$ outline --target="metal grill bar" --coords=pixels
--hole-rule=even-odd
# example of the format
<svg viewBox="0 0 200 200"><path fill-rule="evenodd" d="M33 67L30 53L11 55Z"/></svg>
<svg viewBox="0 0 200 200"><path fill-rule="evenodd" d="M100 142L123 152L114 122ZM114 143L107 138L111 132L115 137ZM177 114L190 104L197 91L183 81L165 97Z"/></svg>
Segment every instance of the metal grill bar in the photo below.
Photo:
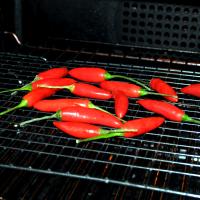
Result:
<svg viewBox="0 0 200 200"><path fill-rule="evenodd" d="M22 128L15 126L19 122L46 114L27 108L15 111L8 115L1 117L0 122L0 169L14 169L45 174L49 174L67 177L70 177L136 188L144 189L152 192L150 197L153 197L153 191L189 197L199 198L200 191L198 186L200 178L199 170L200 166L200 142L199 125L187 123L179 123L168 121L161 127L151 132L139 137L127 139L120 138L116 138L82 144L75 144L74 138L65 135L52 126L52 120L36 123L26 127ZM178 90L188 84L198 82L200 77L200 72L196 71L191 68L187 70L177 66L172 63L162 63L162 68L159 62L149 63L147 60L145 65L140 65L141 60L137 60L134 64L126 64L119 62L118 57L112 56L112 58L106 54L105 60L97 60L96 54L89 54L86 58L82 56L81 51L75 55L69 52L54 50L45 51L40 49L30 49L30 55L22 54L0 53L0 70L2 73L2 77L0 81L0 88L12 88L19 87L33 80L34 76L38 73L52 66L65 65L70 69L77 66L86 65L103 67L113 74L118 74L130 76L141 80L147 83L153 77L159 77L165 80ZM184 95L178 92L180 99L180 103L176 103L192 117L199 118L199 102L197 98ZM141 117L150 116L153 114L145 110L135 103L136 99L130 99L130 105L126 120ZM0 110L16 105L25 92L20 92L13 96L6 94L0 94ZM112 100L106 102L98 100L92 99L94 103L111 112L114 112L113 108L114 104ZM61 90L55 97L75 97L70 94ZM192 189L189 185L193 185Z"/></svg>

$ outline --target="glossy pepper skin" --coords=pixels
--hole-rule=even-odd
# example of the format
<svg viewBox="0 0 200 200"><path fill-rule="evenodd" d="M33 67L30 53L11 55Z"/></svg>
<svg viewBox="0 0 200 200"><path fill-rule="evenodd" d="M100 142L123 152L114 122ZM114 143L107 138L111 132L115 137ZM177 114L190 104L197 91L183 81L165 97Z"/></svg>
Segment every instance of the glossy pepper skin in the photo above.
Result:
<svg viewBox="0 0 200 200"><path fill-rule="evenodd" d="M163 116L167 119L174 121L181 122L190 122L199 124L200 122L200 121L192 118L187 115L184 111L177 107L167 102L156 100L148 99L144 99L142 100L138 100L137 103L144 107L146 109L150 111L154 112Z"/></svg>
<svg viewBox="0 0 200 200"><path fill-rule="evenodd" d="M101 108L95 105L88 99L83 99L77 98L79 99L73 98L75 99L66 98L62 98L60 99L42 100L35 103L33 107L38 110L46 112L57 112L57 111L62 109L66 107L79 106L89 108L93 108L107 112Z"/></svg>
<svg viewBox="0 0 200 200"><path fill-rule="evenodd" d="M107 134L95 136L94 137L81 140L76 140L76 143L78 143L92 141L99 139L103 139L110 138L118 136L127 137L125 138L130 138L138 136L149 132L161 126L164 122L165 121L164 118L160 117L147 117L145 118L141 118L127 121L127 122L122 125L120 129L122 130L126 130L123 132L117 132L117 129L115 132ZM135 130L133 131L128 131L130 130Z"/></svg>
<svg viewBox="0 0 200 200"><path fill-rule="evenodd" d="M159 127L164 123L165 119L162 117L144 117L146 118L141 118L130 120L123 124L121 128L128 129L133 129L133 128L137 130L136 132L126 132L124 133L124 137L132 137L144 134L149 132Z"/></svg>
<svg viewBox="0 0 200 200"><path fill-rule="evenodd" d="M70 85L76 82L74 79L70 78L50 78L48 79L44 79L36 81L31 84L31 89L33 90L39 88L39 85L44 84L50 86L63 86ZM55 89L53 90L57 90L59 89Z"/></svg>
<svg viewBox="0 0 200 200"><path fill-rule="evenodd" d="M89 138L105 134L114 133L119 133L127 131L124 129L104 129L98 126L86 123L78 122L65 122L55 121L53 122L54 126L55 126L62 131L67 134L77 138ZM138 130L133 129L129 129L130 132L136 131Z"/></svg>
<svg viewBox="0 0 200 200"><path fill-rule="evenodd" d="M118 91L119 91L123 92L126 96L133 98L136 98L150 94L152 95L156 95L161 96L166 95L164 94L157 93L146 91L148 90L144 89L137 85L131 83L120 81L104 81L100 83L100 87L104 89L105 90L112 91L110 92L114 93Z"/></svg>
<svg viewBox="0 0 200 200"><path fill-rule="evenodd" d="M83 97L92 98L103 100L106 100L111 98L112 96L111 92L108 91L93 85L85 83L79 82L77 82L73 84L68 86L51 86L43 84L39 85L41 87L59 89L67 89L73 94L77 96Z"/></svg>
<svg viewBox="0 0 200 200"><path fill-rule="evenodd" d="M113 94L115 105L115 113L117 117L122 118L125 116L128 110L129 101L127 95L123 94L125 93L121 91L117 91Z"/></svg>
<svg viewBox="0 0 200 200"><path fill-rule="evenodd" d="M120 128L122 124L121 121L114 116L112 115L99 110L89 108L79 107L66 107L60 111L60 120L63 121L76 121L88 123L101 125L116 128Z"/></svg>
<svg viewBox="0 0 200 200"><path fill-rule="evenodd" d="M91 67L84 66L86 67L79 67L69 70L69 75L76 79L88 82L93 82L98 83L103 81L108 80L115 78L118 78L127 80L135 83L138 85L139 85L147 90L149 90L151 89L139 81L129 77L120 75L113 75L109 73L109 72L102 68L96 67Z"/></svg>
<svg viewBox="0 0 200 200"><path fill-rule="evenodd" d="M31 107L37 102L40 100L53 95L56 91L52 89L44 88L39 88L37 89L36 89L30 92L23 97L21 102L16 106L0 113L0 117L1 116L10 112L17 109L24 107Z"/></svg>
<svg viewBox="0 0 200 200"><path fill-rule="evenodd" d="M67 67L55 67L44 71L37 74L35 79L38 80L49 78L60 78L66 76L68 74L68 70Z"/></svg>
<svg viewBox="0 0 200 200"><path fill-rule="evenodd" d="M54 86L65 86L70 85L76 82L74 79L70 78L47 78L45 79L37 80L26 85L20 88L11 89L2 91L0 91L0 95L2 93L8 92L21 91L31 91L36 89L40 87L38 86L42 84L49 86L49 85ZM60 90L58 89L53 89L56 90Z"/></svg>
<svg viewBox="0 0 200 200"><path fill-rule="evenodd" d="M176 91L167 83L161 79L159 78L152 78L150 82L150 86L151 88L159 93L170 95L172 96L164 96L164 98L170 101L174 102L178 102L178 97ZM173 96L175 97L172 97Z"/></svg>
<svg viewBox="0 0 200 200"><path fill-rule="evenodd" d="M200 83L194 83L196 84L191 84L187 86L182 88L181 91L182 93L194 96L200 98Z"/></svg>
<svg viewBox="0 0 200 200"><path fill-rule="evenodd" d="M78 106L74 106L70 107L66 107L49 116L46 116L29 120L24 122L20 123L20 126L23 126L30 123L43 120L52 119L58 119L62 121L82 122L84 123L95 124L111 127L116 128L120 128L122 124L122 123L119 119L112 115L103 111L95 109L82 107Z"/></svg>

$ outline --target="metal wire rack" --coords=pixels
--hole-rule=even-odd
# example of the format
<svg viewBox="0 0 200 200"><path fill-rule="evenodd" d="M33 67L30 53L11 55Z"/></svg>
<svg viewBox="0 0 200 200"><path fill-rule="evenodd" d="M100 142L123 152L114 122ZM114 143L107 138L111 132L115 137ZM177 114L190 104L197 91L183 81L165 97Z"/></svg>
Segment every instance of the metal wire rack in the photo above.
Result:
<svg viewBox="0 0 200 200"><path fill-rule="evenodd" d="M31 179L34 183L34 178L39 174L43 176L51 175L65 179L65 185L69 178L74 178L80 182L73 181L72 184L76 185L76 191L72 196L76 196L76 192L88 181L88 194L94 195L95 189L95 185L99 184L99 188L104 188L102 184L106 183L108 189L114 185L118 188L108 195L108 199L112 199L111 196L119 192L123 198L123 194L127 199L135 190L141 199L146 195L150 199L154 199L158 193L175 199L194 198L200 198L200 189L199 185L200 181L200 136L199 125L187 123L179 123L166 120L165 124L161 127L144 135L131 139L116 138L80 144L76 144L74 138L66 135L54 127L51 120L35 123L22 128L16 126L19 122L48 114L31 109L25 108L13 112L0 118L0 177L3 177L7 169L20 171L19 173L26 171L36 173ZM66 66L70 69L81 65L98 66L107 69L110 73L131 76L147 83L153 77L159 77L171 84L178 92L181 101L175 105L185 110L187 114L197 119L200 115L199 106L199 101L197 98L181 94L178 89L191 83L199 82L200 78L200 72L193 70L192 65L186 64L182 66L190 68L186 70L170 62L149 62L141 58L133 60L134 65L126 62L121 62L124 58L120 56L111 56L103 53L91 52L83 54L79 51L64 51L53 49L49 50L40 48L37 49L29 47L29 55L26 51L18 53L0 53L0 69L1 73L0 88L17 88L33 80L34 76L39 72L54 66ZM130 99L129 110L124 120L155 115L145 110L136 104L136 99ZM0 94L0 110L4 110L17 104L25 92L19 92L13 96L8 93ZM91 99L95 104L111 112L115 112L113 108L114 104L112 100L106 101ZM75 97L65 91L61 91L51 98L64 97ZM1 194L6 193L5 186L8 182L0 182ZM68 185L65 190L70 192L72 187ZM96 59L103 56L105 59ZM23 190L27 190L25 186Z"/></svg>

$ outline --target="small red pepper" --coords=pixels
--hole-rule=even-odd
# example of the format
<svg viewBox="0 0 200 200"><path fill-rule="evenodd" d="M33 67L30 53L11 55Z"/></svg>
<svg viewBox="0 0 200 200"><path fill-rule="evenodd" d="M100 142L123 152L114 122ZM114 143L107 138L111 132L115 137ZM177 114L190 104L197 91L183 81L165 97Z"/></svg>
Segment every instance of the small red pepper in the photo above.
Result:
<svg viewBox="0 0 200 200"><path fill-rule="evenodd" d="M118 81L104 81L100 83L100 87L106 90L113 92L120 91L125 92L123 93L129 97L135 98L147 95L149 94L153 95L164 96L168 96L165 94L161 94L150 92L144 89L137 85L126 82Z"/></svg>
<svg viewBox="0 0 200 200"><path fill-rule="evenodd" d="M55 118L53 119L58 119L62 121L82 122L86 123L97 124L105 126L117 128L121 127L122 123L121 121L114 116L108 113L104 112L100 110L82 107L78 106L77 107L73 106L75 107L66 107L58 111L52 115L39 118L32 119L24 122L20 123L20 126L23 126L30 123L43 120L50 119Z"/></svg>
<svg viewBox="0 0 200 200"><path fill-rule="evenodd" d="M120 117L118 118L123 118L126 114L128 110L129 101L127 95L123 94L125 93L121 91L115 91L113 95L115 103L115 112L116 116Z"/></svg>
<svg viewBox="0 0 200 200"><path fill-rule="evenodd" d="M181 92L185 94L191 95L197 97L199 97L200 99L200 83L194 83L196 84L191 84L181 89Z"/></svg>
<svg viewBox="0 0 200 200"><path fill-rule="evenodd" d="M53 95L55 92L56 91L51 89L45 88L40 88L36 89L30 92L23 97L21 102L16 106L0 113L0 117L1 116L10 112L17 109L24 107L31 107L37 102L40 100Z"/></svg>
<svg viewBox="0 0 200 200"><path fill-rule="evenodd" d="M200 124L200 121L192 118L187 115L184 111L177 107L167 102L156 100L148 99L144 99L142 100L138 100L137 103L144 107L144 108L148 110L156 113L161 115L170 120L180 122L190 122Z"/></svg>
<svg viewBox="0 0 200 200"><path fill-rule="evenodd" d="M57 111L66 107L79 106L89 108L93 108L107 112L101 108L93 104L90 100L86 99L77 99L61 98L63 99L58 99L44 100L38 101L40 102L35 103L33 107L38 110L45 112L57 112Z"/></svg>
<svg viewBox="0 0 200 200"><path fill-rule="evenodd" d="M148 90L150 90L151 89L142 83L136 80L126 76L118 75L112 75L107 71L104 69L96 67L79 67L77 68L76 68L69 70L69 75L75 78L83 81L92 82L96 82L96 83L115 78L120 78L128 80L137 84Z"/></svg>
<svg viewBox="0 0 200 200"><path fill-rule="evenodd" d="M151 131L157 128L163 124L164 120L164 118L160 117L148 117L144 118L141 118L128 121L122 125L120 129L125 131L123 132L117 132L117 130L114 132L111 131L109 134L105 134L97 136L92 137L87 139L80 140L76 140L76 143L91 141L99 139L108 138L119 136L122 136L126 138L129 138L141 135ZM137 130L135 131L128 131L130 130Z"/></svg>
<svg viewBox="0 0 200 200"><path fill-rule="evenodd" d="M54 121L53 123L57 128L70 135L77 138L89 138L105 134L113 133L117 133L124 132L127 130L125 129L114 129L109 130L103 129L98 126L86 123L78 122L66 122ZM130 129L128 130L132 132L137 131L136 129Z"/></svg>
<svg viewBox="0 0 200 200"><path fill-rule="evenodd" d="M39 80L49 78L60 78L66 76L68 74L68 70L67 67L59 67L55 68L52 68L39 73L38 76L37 74L34 80Z"/></svg>
<svg viewBox="0 0 200 200"><path fill-rule="evenodd" d="M63 76L67 75L68 71L69 70L65 67L61 68L53 68L43 72L39 73L32 82L25 85L19 88L10 89L6 90L0 91L0 95L2 93L10 92L23 91L32 91L32 90L37 88L37 84L49 84L50 81L48 80L46 81L45 79L55 79L55 82L53 81L52 80L51 83L53 83L57 82L59 78L63 77ZM67 79L70 80L70 78ZM76 82L75 79L74 82ZM72 78L71 80L73 80Z"/></svg>
<svg viewBox="0 0 200 200"><path fill-rule="evenodd" d="M174 102L178 102L178 97L176 91L167 83L161 79L159 78L152 78L150 82L150 87L154 90L160 93L170 95L172 96L165 96L163 97L170 101ZM173 96L175 97L172 97Z"/></svg>
<svg viewBox="0 0 200 200"><path fill-rule="evenodd" d="M63 89L67 89L73 94L81 97L85 97L99 99L106 100L111 98L112 96L111 92L108 91L103 89L90 84L78 82L73 84L72 84L68 86L48 86L44 84L39 85L39 87L52 88L57 89L55 88Z"/></svg>

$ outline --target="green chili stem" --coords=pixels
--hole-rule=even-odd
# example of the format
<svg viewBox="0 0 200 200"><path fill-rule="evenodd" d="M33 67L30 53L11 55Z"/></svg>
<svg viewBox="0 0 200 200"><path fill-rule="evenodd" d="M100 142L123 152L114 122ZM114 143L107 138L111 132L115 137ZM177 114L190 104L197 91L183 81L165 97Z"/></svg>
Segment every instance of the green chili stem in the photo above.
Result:
<svg viewBox="0 0 200 200"><path fill-rule="evenodd" d="M139 85L149 91L151 91L151 88L142 83L141 82L129 77L120 75L111 75L112 78L120 78L125 79L137 84L138 85Z"/></svg>
<svg viewBox="0 0 200 200"><path fill-rule="evenodd" d="M12 108L6 110L0 113L0 117L1 116L15 110L23 107L26 107L28 103L27 102L26 100L22 100L18 105Z"/></svg>
<svg viewBox="0 0 200 200"><path fill-rule="evenodd" d="M95 105L91 102L90 102L88 106L89 108L93 108L99 110L103 112L105 112L111 115L113 115L113 114ZM116 115L115 117L124 123L126 122L126 121L122 119L117 117Z"/></svg>
<svg viewBox="0 0 200 200"><path fill-rule="evenodd" d="M81 139L77 139L76 141L77 145L79 143L92 141L100 139L104 139L118 136L122 136L125 134L121 132L119 133L118 131L117 133L113 133L105 134L97 136L91 138Z"/></svg>
<svg viewBox="0 0 200 200"><path fill-rule="evenodd" d="M25 121L20 123L19 126L21 126L21 127L31 123L33 122L40 121L48 119L56 118L55 119L59 118L59 115L57 111L56 113L55 113L52 115L45 116L38 118L33 119Z"/></svg>
<svg viewBox="0 0 200 200"><path fill-rule="evenodd" d="M26 90L31 91L32 87L31 89L31 84L28 84L20 88L9 89L7 90L0 91L0 95L2 93L12 92L19 91L25 91Z"/></svg>

